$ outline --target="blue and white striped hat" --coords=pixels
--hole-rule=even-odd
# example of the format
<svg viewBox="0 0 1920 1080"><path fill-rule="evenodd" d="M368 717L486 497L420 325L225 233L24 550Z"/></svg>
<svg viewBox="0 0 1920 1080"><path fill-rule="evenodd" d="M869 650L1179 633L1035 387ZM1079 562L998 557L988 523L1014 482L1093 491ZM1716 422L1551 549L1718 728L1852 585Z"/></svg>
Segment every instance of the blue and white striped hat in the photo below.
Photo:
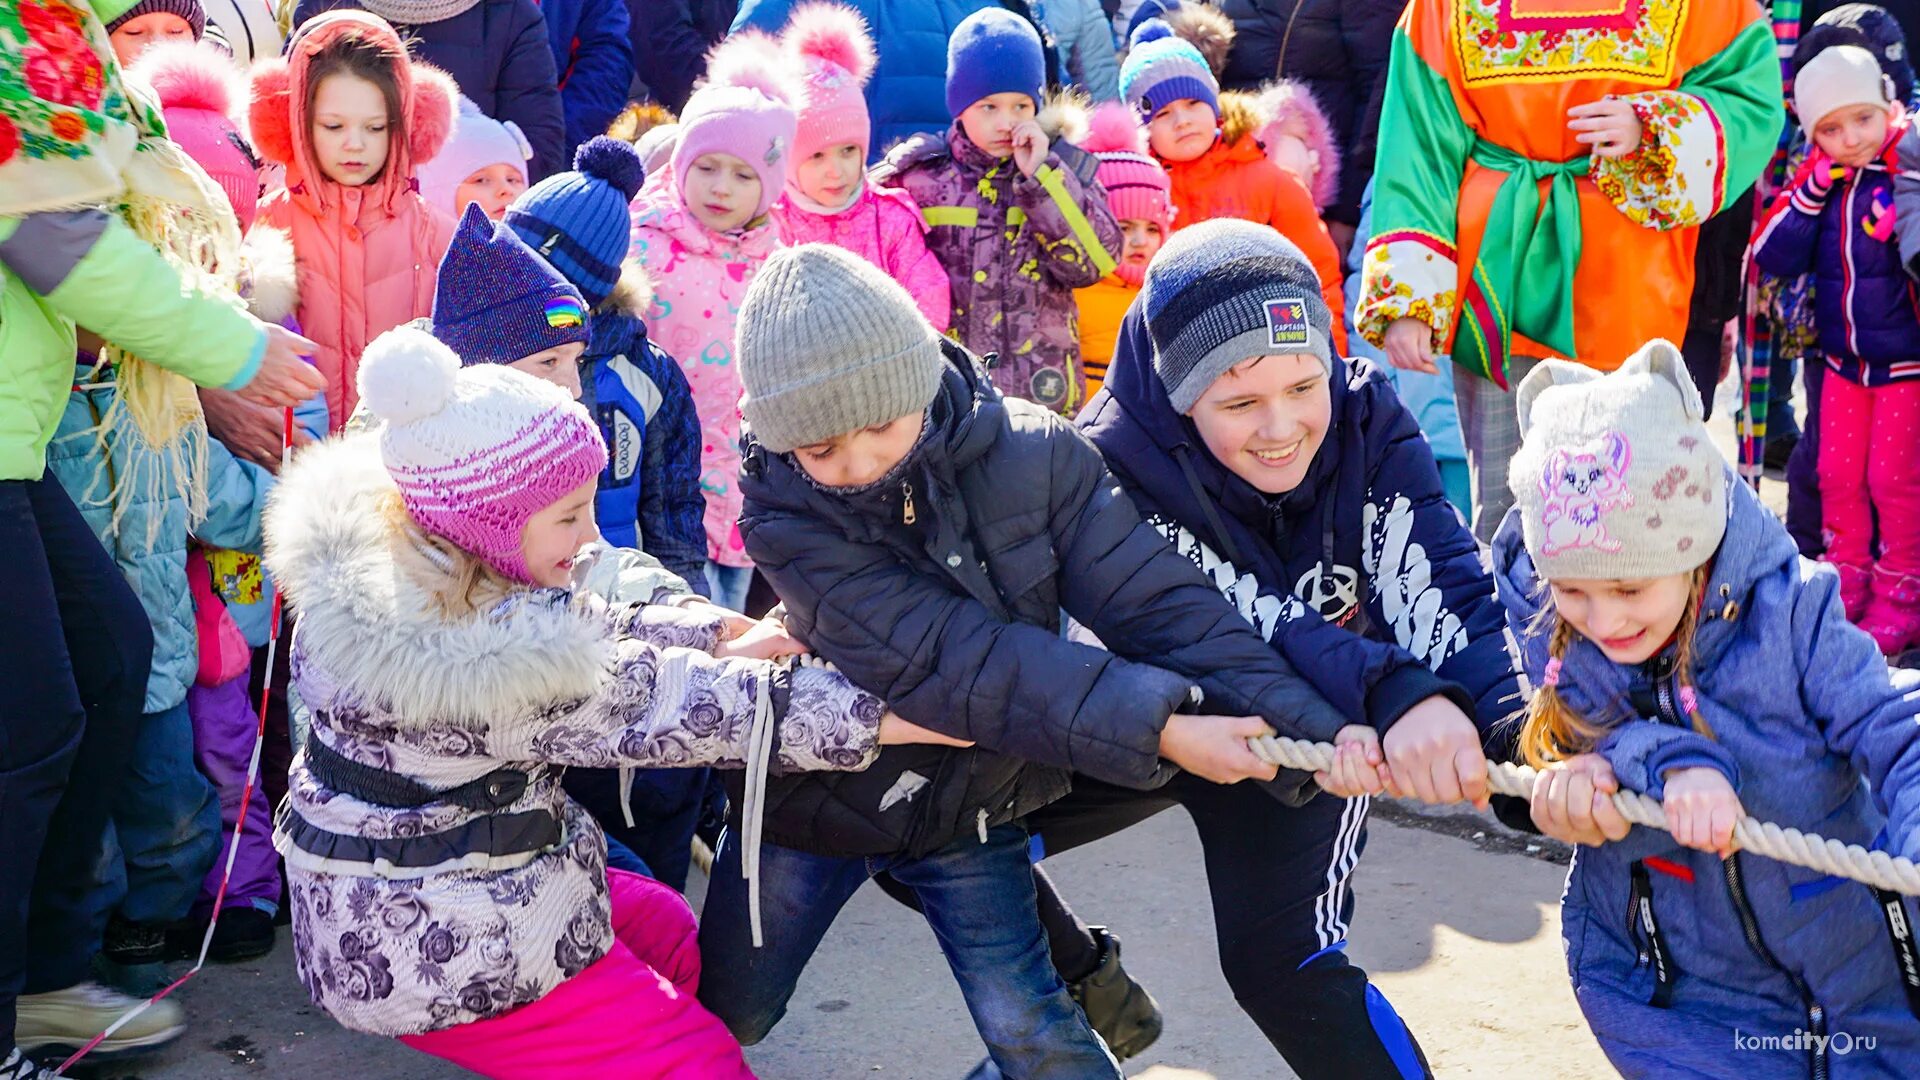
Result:
<svg viewBox="0 0 1920 1080"><path fill-rule="evenodd" d="M1149 19L1138 26L1131 36L1129 52L1120 74L1121 99L1138 107L1143 116L1150 120L1160 109L1176 101L1187 99L1205 101L1219 117L1218 85L1207 61L1194 46L1176 35L1168 24L1158 19Z"/></svg>

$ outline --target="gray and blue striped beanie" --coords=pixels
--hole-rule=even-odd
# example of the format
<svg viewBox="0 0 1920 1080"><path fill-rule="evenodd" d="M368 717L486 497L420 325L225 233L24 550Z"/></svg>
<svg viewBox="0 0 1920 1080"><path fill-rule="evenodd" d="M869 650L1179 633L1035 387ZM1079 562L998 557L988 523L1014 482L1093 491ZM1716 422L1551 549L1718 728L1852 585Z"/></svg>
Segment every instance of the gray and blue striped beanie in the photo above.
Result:
<svg viewBox="0 0 1920 1080"><path fill-rule="evenodd" d="M1130 37L1129 51L1120 73L1121 100L1138 108L1144 118L1149 120L1162 108L1178 100L1191 99L1207 102L1218 118L1221 111L1218 96L1218 84L1207 61L1193 45L1176 35L1168 24L1158 19L1149 19L1137 27Z"/></svg>
<svg viewBox="0 0 1920 1080"><path fill-rule="evenodd" d="M1332 373L1331 313L1322 297L1321 284L1309 260L1295 245L1269 226L1236 219L1215 219L1178 230L1148 265L1139 301L1153 350L1153 366L1177 412L1187 414L1207 388L1230 368L1250 358L1263 355L1312 354Z"/></svg>

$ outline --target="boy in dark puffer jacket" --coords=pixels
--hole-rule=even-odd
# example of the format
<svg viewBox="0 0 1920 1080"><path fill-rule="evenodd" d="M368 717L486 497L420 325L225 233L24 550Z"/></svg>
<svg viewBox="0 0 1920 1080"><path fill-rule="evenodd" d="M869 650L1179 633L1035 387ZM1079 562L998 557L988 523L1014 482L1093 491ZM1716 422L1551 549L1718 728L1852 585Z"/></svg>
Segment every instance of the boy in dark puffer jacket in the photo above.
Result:
<svg viewBox="0 0 1920 1080"><path fill-rule="evenodd" d="M716 865L703 927L704 1001L748 1044L764 1036L782 1014L802 969L842 905L870 875L884 871L912 890L939 938L993 1060L1010 1076L1087 1078L1119 1072L1053 969L1037 919L1023 815L1065 794L1069 770L1139 789L1167 779L1166 759L1221 782L1273 777L1243 742L1268 724L1328 739L1342 726L1333 711L1245 625L1191 564L1141 522L1087 443L1041 406L995 393L970 355L932 330L904 289L852 253L816 243L775 253L750 288L741 309L738 354L750 437L743 477L745 548L785 602L790 630L859 685L971 747L883 758L855 785L772 783L765 794L765 843L745 851L730 839ZM757 868L768 914L764 950L749 944L741 864ZM1061 609L1099 633L1113 653L1060 638ZM1205 698L1212 717L1173 715L1198 687Z"/></svg>

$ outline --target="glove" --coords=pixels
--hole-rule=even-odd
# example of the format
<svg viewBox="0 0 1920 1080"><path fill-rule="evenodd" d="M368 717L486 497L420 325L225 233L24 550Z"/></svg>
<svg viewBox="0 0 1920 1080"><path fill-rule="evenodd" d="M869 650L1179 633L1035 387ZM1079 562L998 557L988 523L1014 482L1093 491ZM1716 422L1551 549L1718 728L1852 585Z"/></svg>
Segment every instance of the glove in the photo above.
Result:
<svg viewBox="0 0 1920 1080"><path fill-rule="evenodd" d="M1823 206L1833 187L1852 180L1854 170L1834 162L1823 154L1817 153L1810 160L1806 176L1797 189L1797 194L1809 204L1815 207Z"/></svg>

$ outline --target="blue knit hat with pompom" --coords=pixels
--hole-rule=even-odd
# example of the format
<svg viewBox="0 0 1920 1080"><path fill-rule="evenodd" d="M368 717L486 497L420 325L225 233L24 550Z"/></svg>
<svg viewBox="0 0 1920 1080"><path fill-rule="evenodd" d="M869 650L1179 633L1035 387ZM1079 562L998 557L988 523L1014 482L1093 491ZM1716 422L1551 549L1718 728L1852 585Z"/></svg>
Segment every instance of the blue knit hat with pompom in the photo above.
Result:
<svg viewBox="0 0 1920 1080"><path fill-rule="evenodd" d="M1169 24L1159 19L1148 19L1135 28L1129 38L1129 49L1119 78L1121 99L1139 110L1144 119L1150 120L1159 110L1176 101L1189 99L1207 102L1217 117L1221 114L1217 82L1206 59L1196 47L1176 35Z"/></svg>
<svg viewBox="0 0 1920 1080"><path fill-rule="evenodd" d="M599 306L614 289L630 246L629 205L641 187L646 171L630 143L600 135L581 145L574 156L574 171L551 175L522 193L507 210L504 222L578 288L590 308Z"/></svg>

